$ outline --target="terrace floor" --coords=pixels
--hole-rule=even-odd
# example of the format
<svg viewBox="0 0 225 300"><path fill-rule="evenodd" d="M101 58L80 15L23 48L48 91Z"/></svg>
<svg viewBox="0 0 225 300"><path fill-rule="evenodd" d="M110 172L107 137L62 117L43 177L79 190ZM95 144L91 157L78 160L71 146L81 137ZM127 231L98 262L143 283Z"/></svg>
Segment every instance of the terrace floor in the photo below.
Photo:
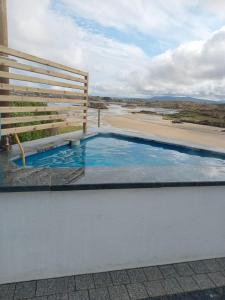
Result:
<svg viewBox="0 0 225 300"><path fill-rule="evenodd" d="M0 285L0 300L75 300L120 300L155 299L173 300L183 299L187 300L202 299L206 300L211 299L225 299L225 258L218 258L191 262L174 264L123 270L100 273L70 276L64 277L38 280Z"/></svg>

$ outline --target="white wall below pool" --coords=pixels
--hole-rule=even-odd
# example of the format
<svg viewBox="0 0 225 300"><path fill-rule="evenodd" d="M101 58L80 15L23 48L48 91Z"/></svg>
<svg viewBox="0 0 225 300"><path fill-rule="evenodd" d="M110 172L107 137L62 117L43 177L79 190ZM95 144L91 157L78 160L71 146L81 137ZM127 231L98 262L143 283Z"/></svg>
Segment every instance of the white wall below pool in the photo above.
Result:
<svg viewBox="0 0 225 300"><path fill-rule="evenodd" d="M225 187L192 187L145 189L48 192L10 193L0 194L0 283L28 280L102 271L170 263L225 256L225 240Z"/></svg>

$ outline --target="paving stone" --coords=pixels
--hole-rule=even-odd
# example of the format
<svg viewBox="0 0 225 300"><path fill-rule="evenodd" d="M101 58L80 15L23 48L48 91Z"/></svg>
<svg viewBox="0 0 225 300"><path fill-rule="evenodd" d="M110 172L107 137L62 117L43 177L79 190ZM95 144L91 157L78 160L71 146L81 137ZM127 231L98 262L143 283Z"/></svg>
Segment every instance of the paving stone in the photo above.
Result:
<svg viewBox="0 0 225 300"><path fill-rule="evenodd" d="M151 267L148 267L144 268L144 272L148 280L149 281L163 279L163 276L159 268L155 266Z"/></svg>
<svg viewBox="0 0 225 300"><path fill-rule="evenodd" d="M112 277L113 284L117 285L122 284L129 284L130 282L127 272L124 270L120 270L118 271L114 271L110 272L110 273Z"/></svg>
<svg viewBox="0 0 225 300"><path fill-rule="evenodd" d="M16 284L15 292L14 297L15 300L20 299L27 298L31 298L35 296L36 286L36 281L30 281L26 282L21 282Z"/></svg>
<svg viewBox="0 0 225 300"><path fill-rule="evenodd" d="M198 274L207 273L209 272L209 270L204 262L205 261L192 261L194 262L189 262L190 267L191 267L194 272L194 273Z"/></svg>
<svg viewBox="0 0 225 300"><path fill-rule="evenodd" d="M89 295L87 290L79 290L81 291L77 291L69 294L69 300L89 300Z"/></svg>
<svg viewBox="0 0 225 300"><path fill-rule="evenodd" d="M75 276L76 289L79 290L86 289L90 289L95 288L94 283L93 277L92 274L85 274L83 275L79 275Z"/></svg>
<svg viewBox="0 0 225 300"><path fill-rule="evenodd" d="M211 272L217 272L222 271L222 269L218 262L214 259L209 259L211 260L205 260L204 262L206 265L210 273Z"/></svg>
<svg viewBox="0 0 225 300"><path fill-rule="evenodd" d="M113 300L130 300L126 287L123 285L119 285L121 286L112 286L107 289L109 289L110 299Z"/></svg>
<svg viewBox="0 0 225 300"><path fill-rule="evenodd" d="M188 264L189 263L178 263L180 264L175 264L173 265L177 273L181 276L190 276L194 274L193 270L192 270Z"/></svg>
<svg viewBox="0 0 225 300"><path fill-rule="evenodd" d="M109 272L103 272L101 273L97 273L93 274L94 281L96 289L97 288L111 286L113 284L112 281L111 277Z"/></svg>
<svg viewBox="0 0 225 300"><path fill-rule="evenodd" d="M89 290L90 298L90 300L110 300L109 295L107 288L100 288L96 289L93 289Z"/></svg>
<svg viewBox="0 0 225 300"><path fill-rule="evenodd" d="M216 260L217 262L224 271L225 269L225 258L224 257L222 258L217 258Z"/></svg>
<svg viewBox="0 0 225 300"><path fill-rule="evenodd" d="M68 299L68 294L66 293L60 293L58 294L47 296L47 300L68 300L69 298Z"/></svg>
<svg viewBox="0 0 225 300"><path fill-rule="evenodd" d="M159 268L161 272L165 278L176 277L178 275L175 270L173 265L162 265L164 266L159 266Z"/></svg>
<svg viewBox="0 0 225 300"><path fill-rule="evenodd" d="M198 290L200 289L198 285L194 279L195 278L193 278L189 276L184 276L186 277L177 277L177 280L184 291L186 292Z"/></svg>
<svg viewBox="0 0 225 300"><path fill-rule="evenodd" d="M225 286L225 277L223 273L221 272L215 272L213 273L208 273L208 275L213 282L214 282L217 287L224 286Z"/></svg>
<svg viewBox="0 0 225 300"><path fill-rule="evenodd" d="M127 273L129 277L131 283L141 283L147 281L147 279L143 270L144 269L131 269L127 270Z"/></svg>
<svg viewBox="0 0 225 300"><path fill-rule="evenodd" d="M137 300L140 299L144 299L148 297L148 294L146 290L144 285L141 283L134 283L132 284L128 284L127 287L128 293L131 299Z"/></svg>
<svg viewBox="0 0 225 300"><path fill-rule="evenodd" d="M180 286L175 278L167 278L169 279L162 280L162 284L165 289L167 293L167 294L171 294L182 293L182 290Z"/></svg>
<svg viewBox="0 0 225 300"><path fill-rule="evenodd" d="M205 289L214 288L216 286L212 281L207 274L198 274L193 276L194 280L196 281L198 285L201 289Z"/></svg>
<svg viewBox="0 0 225 300"><path fill-rule="evenodd" d="M61 293L71 292L75 290L75 285L74 276L67 276L69 277L64 277L48 279L40 280L37 281L37 285L36 296L50 295L54 294Z"/></svg>
<svg viewBox="0 0 225 300"><path fill-rule="evenodd" d="M3 284L5 285L0 285L0 300L12 300L13 298L14 293L16 284Z"/></svg>
<svg viewBox="0 0 225 300"><path fill-rule="evenodd" d="M149 296L156 297L166 295L166 293L165 289L162 284L162 281L160 280L156 280L154 281L148 282L144 283L144 284L149 295Z"/></svg>

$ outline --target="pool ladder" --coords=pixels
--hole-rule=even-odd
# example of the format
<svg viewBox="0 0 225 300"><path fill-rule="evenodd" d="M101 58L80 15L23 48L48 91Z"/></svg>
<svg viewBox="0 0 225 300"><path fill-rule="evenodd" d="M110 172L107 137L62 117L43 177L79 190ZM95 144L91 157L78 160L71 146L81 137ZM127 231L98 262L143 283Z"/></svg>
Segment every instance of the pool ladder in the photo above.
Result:
<svg viewBox="0 0 225 300"><path fill-rule="evenodd" d="M14 136L19 148L21 155L23 168L27 167L26 166L25 153L23 147L17 134L15 132Z"/></svg>

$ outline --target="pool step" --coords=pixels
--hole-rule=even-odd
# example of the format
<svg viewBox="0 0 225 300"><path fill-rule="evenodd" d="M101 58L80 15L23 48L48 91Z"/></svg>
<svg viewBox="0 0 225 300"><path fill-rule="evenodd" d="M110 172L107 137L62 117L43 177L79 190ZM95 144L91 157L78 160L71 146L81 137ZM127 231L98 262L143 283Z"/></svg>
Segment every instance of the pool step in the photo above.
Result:
<svg viewBox="0 0 225 300"><path fill-rule="evenodd" d="M70 146L74 147L72 146L79 146L80 144L80 138L76 138L78 139L66 139L66 141L68 141L70 145Z"/></svg>

